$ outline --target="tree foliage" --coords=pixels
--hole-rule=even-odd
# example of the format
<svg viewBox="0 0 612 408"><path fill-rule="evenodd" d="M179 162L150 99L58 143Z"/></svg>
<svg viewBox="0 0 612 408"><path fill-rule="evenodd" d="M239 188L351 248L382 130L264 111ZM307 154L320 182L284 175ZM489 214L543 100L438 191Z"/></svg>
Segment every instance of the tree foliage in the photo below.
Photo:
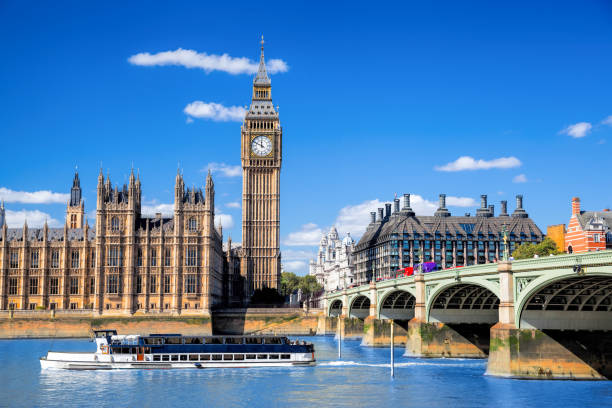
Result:
<svg viewBox="0 0 612 408"><path fill-rule="evenodd" d="M558 249L555 242L551 238L546 238L540 243L535 245L529 242L523 243L517 248L515 250L512 255L515 259L523 259L532 258L536 255L541 256L557 255L557 254L561 253Z"/></svg>
<svg viewBox="0 0 612 408"><path fill-rule="evenodd" d="M305 296L308 296L322 289L321 285L317 282L315 277L311 275L302 276L298 276L291 272L283 272L281 275L281 295L288 296L296 290L300 288Z"/></svg>

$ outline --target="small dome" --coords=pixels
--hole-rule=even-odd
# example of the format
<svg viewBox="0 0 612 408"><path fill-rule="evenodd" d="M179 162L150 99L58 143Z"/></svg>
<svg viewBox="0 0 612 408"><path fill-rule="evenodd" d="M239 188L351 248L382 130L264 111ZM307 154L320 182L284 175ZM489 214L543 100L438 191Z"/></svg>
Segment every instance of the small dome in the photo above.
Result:
<svg viewBox="0 0 612 408"><path fill-rule="evenodd" d="M336 226L332 226L329 231L328 236L330 240L338 240L338 233L335 227Z"/></svg>
<svg viewBox="0 0 612 408"><path fill-rule="evenodd" d="M320 244L322 246L327 246L328 240L327 242L327 238L324 234L321 239Z"/></svg>
<svg viewBox="0 0 612 408"><path fill-rule="evenodd" d="M342 242L344 246L350 246L354 244L354 240L353 239L350 235L350 233L347 233L347 235L343 240Z"/></svg>

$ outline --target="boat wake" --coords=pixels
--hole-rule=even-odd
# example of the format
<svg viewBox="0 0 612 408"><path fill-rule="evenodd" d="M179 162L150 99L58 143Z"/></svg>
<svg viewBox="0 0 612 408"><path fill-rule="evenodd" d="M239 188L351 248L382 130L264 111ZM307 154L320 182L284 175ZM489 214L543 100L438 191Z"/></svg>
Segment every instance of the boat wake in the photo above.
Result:
<svg viewBox="0 0 612 408"><path fill-rule="evenodd" d="M394 364L395 367L426 366L433 366L456 367L474 367L479 366L484 364L483 360L471 363L448 363L426 362L399 362ZM320 362L316 365L321 366L337 367L346 366L353 366L374 367L389 368L391 363L363 363L352 361L342 361L338 360L334 361Z"/></svg>

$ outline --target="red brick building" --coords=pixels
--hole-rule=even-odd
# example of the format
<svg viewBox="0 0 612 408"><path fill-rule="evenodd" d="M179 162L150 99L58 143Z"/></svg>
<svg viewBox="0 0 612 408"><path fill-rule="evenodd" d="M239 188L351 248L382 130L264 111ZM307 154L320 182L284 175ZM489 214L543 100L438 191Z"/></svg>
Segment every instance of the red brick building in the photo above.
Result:
<svg viewBox="0 0 612 408"><path fill-rule="evenodd" d="M565 238L564 248L567 253L577 253L609 249L612 249L612 214L608 209L599 212L589 211L581 211L579 198L575 196L572 200L572 215L570 219Z"/></svg>

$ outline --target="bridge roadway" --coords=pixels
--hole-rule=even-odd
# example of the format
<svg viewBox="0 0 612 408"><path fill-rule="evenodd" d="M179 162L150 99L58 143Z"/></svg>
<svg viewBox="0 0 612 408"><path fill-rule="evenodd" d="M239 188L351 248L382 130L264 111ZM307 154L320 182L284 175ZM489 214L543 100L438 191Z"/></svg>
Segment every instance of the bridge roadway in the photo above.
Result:
<svg viewBox="0 0 612 408"><path fill-rule="evenodd" d="M329 332L336 331L338 322L344 337L362 337L365 345L380 346L389 345L390 324L395 324L396 342L405 342L407 355L419 357L447 357L488 358L487 374L501 377L567 379L612 379L612 250L573 254L485 264L439 271L382 281L327 294L324 301L325 327Z"/></svg>

